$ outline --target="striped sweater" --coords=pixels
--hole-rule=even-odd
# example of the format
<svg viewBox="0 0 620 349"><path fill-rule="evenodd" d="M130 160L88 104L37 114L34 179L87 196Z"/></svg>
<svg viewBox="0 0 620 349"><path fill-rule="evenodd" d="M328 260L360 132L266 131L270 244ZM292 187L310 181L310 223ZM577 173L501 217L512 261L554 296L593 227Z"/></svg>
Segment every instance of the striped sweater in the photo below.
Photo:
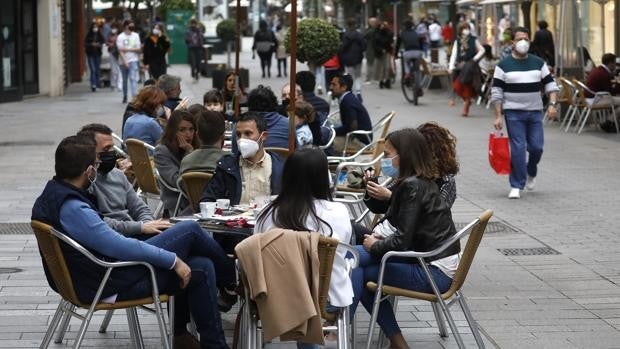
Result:
<svg viewBox="0 0 620 349"><path fill-rule="evenodd" d="M516 59L512 55L505 58L499 62L494 72L491 103L503 103L503 110L525 110L530 111L543 109L541 92L544 86L544 93L556 92L559 90L545 62L540 58L529 53L526 59Z"/></svg>

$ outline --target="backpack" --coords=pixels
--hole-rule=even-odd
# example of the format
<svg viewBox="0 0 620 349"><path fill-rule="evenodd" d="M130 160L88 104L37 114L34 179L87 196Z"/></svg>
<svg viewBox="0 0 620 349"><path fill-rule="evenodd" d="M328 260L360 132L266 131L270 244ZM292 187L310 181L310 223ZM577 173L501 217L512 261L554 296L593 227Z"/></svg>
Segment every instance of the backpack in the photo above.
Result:
<svg viewBox="0 0 620 349"><path fill-rule="evenodd" d="M202 46L203 42L201 33L197 31L190 30L188 37L188 45L193 47L197 47Z"/></svg>

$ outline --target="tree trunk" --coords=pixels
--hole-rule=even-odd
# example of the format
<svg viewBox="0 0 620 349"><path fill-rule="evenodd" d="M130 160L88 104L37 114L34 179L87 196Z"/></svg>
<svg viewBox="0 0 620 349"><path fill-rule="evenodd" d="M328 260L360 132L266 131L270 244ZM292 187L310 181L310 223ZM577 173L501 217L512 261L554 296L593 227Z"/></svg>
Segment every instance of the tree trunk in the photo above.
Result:
<svg viewBox="0 0 620 349"><path fill-rule="evenodd" d="M226 43L227 53L227 69L231 69L231 41L229 41Z"/></svg>

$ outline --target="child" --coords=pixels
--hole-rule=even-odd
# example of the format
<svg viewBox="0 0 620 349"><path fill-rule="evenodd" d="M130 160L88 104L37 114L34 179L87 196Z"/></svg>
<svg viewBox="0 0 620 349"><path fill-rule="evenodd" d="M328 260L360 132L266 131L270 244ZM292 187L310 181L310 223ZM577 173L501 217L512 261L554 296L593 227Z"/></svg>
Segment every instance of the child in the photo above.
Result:
<svg viewBox="0 0 620 349"><path fill-rule="evenodd" d="M315 117L315 112L313 107L308 103L304 101L298 100L295 105L295 113L296 133L297 141L300 147L311 147L313 144L313 136L308 124L314 121Z"/></svg>
<svg viewBox="0 0 620 349"><path fill-rule="evenodd" d="M203 97L203 102L204 106L207 110L220 112L224 112L224 100L221 92L217 89L213 89L206 92Z"/></svg>

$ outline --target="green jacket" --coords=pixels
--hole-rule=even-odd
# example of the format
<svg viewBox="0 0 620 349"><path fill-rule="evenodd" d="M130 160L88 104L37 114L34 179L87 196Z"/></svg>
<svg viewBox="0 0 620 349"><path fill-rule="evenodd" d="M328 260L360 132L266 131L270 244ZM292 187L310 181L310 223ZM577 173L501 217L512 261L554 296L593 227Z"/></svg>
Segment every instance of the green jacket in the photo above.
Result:
<svg viewBox="0 0 620 349"><path fill-rule="evenodd" d="M209 145L204 145L184 157L181 162L180 169L180 173L191 172L207 172L212 173L215 171L216 163L226 152L217 147Z"/></svg>

